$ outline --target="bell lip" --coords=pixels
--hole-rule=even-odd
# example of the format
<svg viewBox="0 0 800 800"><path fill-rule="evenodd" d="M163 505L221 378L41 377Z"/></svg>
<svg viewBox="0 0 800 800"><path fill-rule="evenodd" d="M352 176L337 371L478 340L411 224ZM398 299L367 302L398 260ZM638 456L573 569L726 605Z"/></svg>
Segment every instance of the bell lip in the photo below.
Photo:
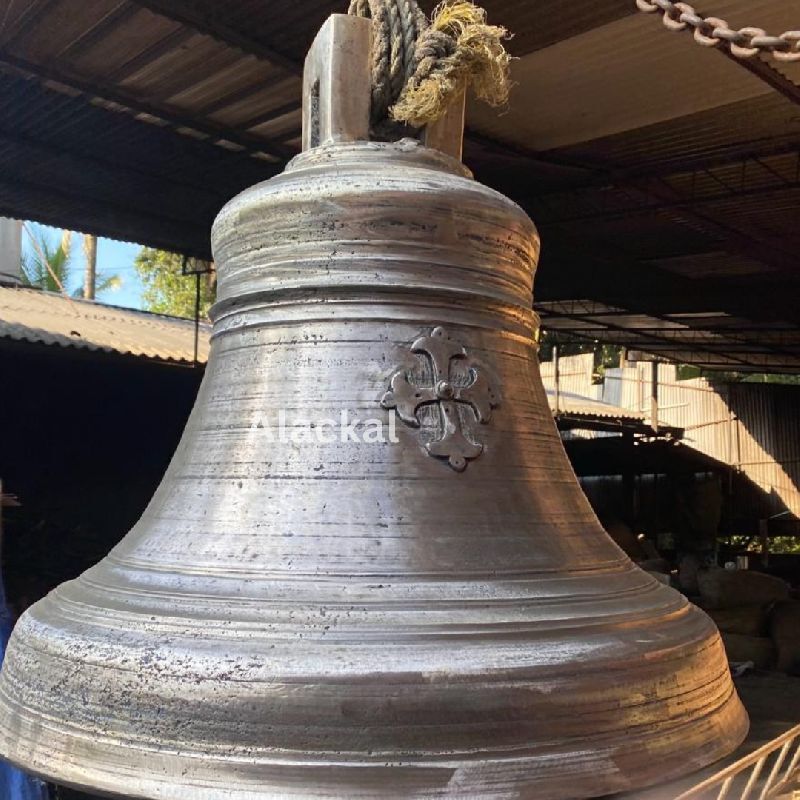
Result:
<svg viewBox="0 0 800 800"><path fill-rule="evenodd" d="M527 764L535 773L537 764L546 768L555 755L550 751L505 758L489 756L468 761L442 758L412 762L346 762L277 760L271 763L260 762L260 766L289 770L298 767L308 769L310 782L302 795L279 780L237 784L231 776L223 790L198 774L195 782L185 783L186 765L203 762L206 766L248 764L247 759L214 759L203 753L189 753L177 756L172 752L129 747L124 743L106 748L109 764L129 763L125 757L136 751L143 760L173 762L173 772L185 780L172 781L156 774L139 772L138 787L114 787L113 772L96 774L95 783L87 783L69 770L49 773L26 766L22 761L5 755L6 748L0 746L0 757L29 774L65 787L119 800L185 800L189 791L192 800L279 800L290 797L323 798L341 797L400 800L424 790L424 797L433 797L450 783L434 780L426 785L406 784L384 793L373 783L364 786L354 782L348 785L340 780L326 787L323 781L326 773L347 771L355 777L360 770L386 774L381 786L397 786L399 774L404 778L415 772L431 776L436 769L453 776L458 768L480 773L481 769L524 770ZM676 739L681 737L680 728L704 723L709 727L727 731L727 736L710 737L692 748L662 756L655 754L637 774L626 773L619 765L617 752L608 751L605 759L585 760L586 749L578 741L556 757L560 760L572 757L579 768L567 781L563 775L548 778L557 785L537 790L537 800L579 800L638 790L653 789L682 777L687 777L731 755L745 741L750 729L749 717L732 683L727 700L704 717L676 726L673 732ZM504 800L509 797L507 785L489 791L467 777L462 790L442 795L458 800L470 800L478 796L486 800ZM515 783L518 792L529 790L539 778L535 776L525 782L522 778ZM642 739L634 741L628 749L628 753L638 753L650 743ZM656 733L652 738L655 742L662 734ZM567 791L563 787L567 782L572 788ZM606 766L602 774L597 769Z"/></svg>

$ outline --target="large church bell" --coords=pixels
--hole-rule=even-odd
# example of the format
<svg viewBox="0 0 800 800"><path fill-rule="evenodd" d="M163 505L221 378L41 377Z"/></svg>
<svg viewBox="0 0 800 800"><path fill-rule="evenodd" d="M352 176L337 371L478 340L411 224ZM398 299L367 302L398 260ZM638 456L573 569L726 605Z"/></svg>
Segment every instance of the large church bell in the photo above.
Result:
<svg viewBox="0 0 800 800"><path fill-rule="evenodd" d="M539 244L534 224L515 203L473 180L460 160L463 102L416 140L369 141L369 21L336 14L322 27L305 64L304 150L281 175L241 193L222 210L212 230L219 281L211 357L196 404L172 463L142 519L103 561L29 609L15 629L0 679L0 751L9 761L58 783L116 796L165 800L266 800L270 798L577 798L607 794L668 779L721 758L744 738L748 720L733 687L719 633L706 615L632 563L601 529L568 464L539 378L531 291Z"/></svg>

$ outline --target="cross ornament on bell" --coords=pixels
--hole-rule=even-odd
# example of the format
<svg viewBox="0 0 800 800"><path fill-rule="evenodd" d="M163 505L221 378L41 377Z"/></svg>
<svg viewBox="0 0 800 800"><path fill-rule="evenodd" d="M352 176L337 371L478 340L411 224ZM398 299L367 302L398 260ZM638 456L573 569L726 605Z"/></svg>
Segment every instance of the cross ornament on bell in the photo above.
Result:
<svg viewBox="0 0 800 800"><path fill-rule="evenodd" d="M428 362L426 371L429 385L424 385L411 378L411 371L403 366L391 376L390 388L382 398L382 405L388 409L396 409L399 418L413 427L420 427L419 410L427 406L435 406L437 422L440 430L437 439L424 445L430 455L445 458L453 469L460 472L466 468L468 460L478 458L484 447L470 438L471 426L462 413L461 407L469 408L476 422L486 423L490 420L493 408L499 405L498 395L482 370L476 364L468 363L465 380L457 381L452 366L454 360L467 360L467 353L464 346L454 341L442 327L436 327L429 336L420 337L411 346L411 353L423 355Z"/></svg>

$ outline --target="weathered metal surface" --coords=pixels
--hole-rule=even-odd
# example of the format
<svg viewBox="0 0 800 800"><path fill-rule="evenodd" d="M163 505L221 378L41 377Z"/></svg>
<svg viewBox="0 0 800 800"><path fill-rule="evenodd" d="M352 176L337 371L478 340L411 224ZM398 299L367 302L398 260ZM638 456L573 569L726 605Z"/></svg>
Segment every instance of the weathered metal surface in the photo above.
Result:
<svg viewBox="0 0 800 800"><path fill-rule="evenodd" d="M604 533L577 484L560 442L538 373L530 297L539 241L529 217L507 198L473 181L460 161L406 139L398 143L340 142L305 151L282 175L245 192L223 208L212 233L220 280L211 357L195 409L168 472L142 519L104 561L27 611L13 635L0 679L0 752L13 762L60 782L127 797L167 800L263 800L279 798L578 798L639 786L703 765L730 751L745 735L747 719L733 688L719 635L707 616L633 565ZM481 376L482 397L468 412L493 418L480 428L481 454L462 472L427 454L424 443L443 438L442 415L414 412L422 430L395 421L397 410L381 406L399 368L420 356L435 361L431 334L443 327L450 340L448 370L463 352L475 373L439 375L437 401Z"/></svg>
<svg viewBox="0 0 800 800"><path fill-rule="evenodd" d="M370 65L369 60L371 33L371 23L366 19L351 20L347 15L335 14L330 16L317 35L306 57L303 80L303 114L304 122L302 140L304 150L324 144L345 141L365 140L369 138L370 104Z"/></svg>

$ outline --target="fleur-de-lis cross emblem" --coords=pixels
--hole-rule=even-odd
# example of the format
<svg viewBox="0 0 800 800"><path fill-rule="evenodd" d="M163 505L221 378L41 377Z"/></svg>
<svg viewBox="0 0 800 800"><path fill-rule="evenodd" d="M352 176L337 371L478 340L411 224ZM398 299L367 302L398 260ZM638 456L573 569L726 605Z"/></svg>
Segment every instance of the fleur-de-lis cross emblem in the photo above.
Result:
<svg viewBox="0 0 800 800"><path fill-rule="evenodd" d="M451 339L443 327L436 327L429 336L422 336L413 342L410 352L422 356L425 361L424 376L420 382L412 379L412 370L406 366L396 370L390 380L390 388L384 395L381 402L386 409L395 409L401 420L413 427L420 427L419 411L426 406L438 406L440 438L426 443L425 447L430 455L447 459L453 469L460 472L465 469L469 460L477 458L483 450L483 445L468 437L469 422L467 416L470 412L479 423L488 423L493 409L499 405L499 398L485 374L469 359L465 347Z"/></svg>

